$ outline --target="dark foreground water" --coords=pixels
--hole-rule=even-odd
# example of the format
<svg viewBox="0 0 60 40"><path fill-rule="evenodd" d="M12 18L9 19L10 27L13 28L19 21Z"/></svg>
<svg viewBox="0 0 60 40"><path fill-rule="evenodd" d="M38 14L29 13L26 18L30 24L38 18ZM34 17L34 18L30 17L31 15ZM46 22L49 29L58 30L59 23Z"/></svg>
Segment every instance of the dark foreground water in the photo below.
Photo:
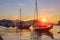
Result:
<svg viewBox="0 0 60 40"><path fill-rule="evenodd" d="M1 26L0 27L0 33L4 40L34 40L30 38L33 36L31 36L31 32L30 32L27 30L23 30L23 31L20 36L20 32L18 33L16 33L15 29L17 28L10 28L8 29ZM60 40L60 34L56 33L59 31L60 31L60 26L54 26L53 29L49 30L54 34L54 39L52 39L48 36L44 35L42 35L41 40ZM39 40L40 40L40 39L39 38Z"/></svg>

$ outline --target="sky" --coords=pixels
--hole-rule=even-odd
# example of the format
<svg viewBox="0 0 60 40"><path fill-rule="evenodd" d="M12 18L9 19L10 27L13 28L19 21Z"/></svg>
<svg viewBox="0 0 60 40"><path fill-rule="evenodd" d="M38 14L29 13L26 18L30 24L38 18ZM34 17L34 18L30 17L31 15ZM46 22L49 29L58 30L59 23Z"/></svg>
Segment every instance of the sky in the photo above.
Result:
<svg viewBox="0 0 60 40"><path fill-rule="evenodd" d="M22 16L23 21L24 20L33 19L34 18L35 8L35 3L34 5L35 1L36 0L0 0L0 19L18 19L20 15L19 12L20 14L20 9L21 7ZM38 0L38 9L39 19L44 18L45 18L50 21L53 22L58 22L56 21L60 20L60 0Z"/></svg>

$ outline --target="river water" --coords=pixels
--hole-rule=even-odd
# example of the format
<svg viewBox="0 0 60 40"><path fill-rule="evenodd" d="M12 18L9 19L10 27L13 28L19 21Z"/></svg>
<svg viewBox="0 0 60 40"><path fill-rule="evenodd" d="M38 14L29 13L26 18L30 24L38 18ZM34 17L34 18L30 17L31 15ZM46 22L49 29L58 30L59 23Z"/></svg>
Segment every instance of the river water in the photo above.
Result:
<svg viewBox="0 0 60 40"><path fill-rule="evenodd" d="M31 32L28 31L30 30L24 30L21 32L16 33L16 28L11 28L11 27L7 29L7 28L0 26L0 33L4 40L32 40L31 37ZM60 40L60 34L56 33L60 31L60 26L54 26L53 29L49 30L53 33L54 37L54 39L52 39L48 36L44 35L42 35L41 40Z"/></svg>

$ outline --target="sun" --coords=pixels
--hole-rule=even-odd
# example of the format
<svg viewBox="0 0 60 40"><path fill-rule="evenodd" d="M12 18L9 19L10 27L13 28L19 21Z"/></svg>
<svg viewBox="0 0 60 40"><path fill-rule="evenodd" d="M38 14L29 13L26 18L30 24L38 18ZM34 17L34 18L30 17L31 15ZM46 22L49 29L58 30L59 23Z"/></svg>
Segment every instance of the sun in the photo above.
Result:
<svg viewBox="0 0 60 40"><path fill-rule="evenodd" d="M42 22L46 22L47 21L46 18L42 18L41 20Z"/></svg>

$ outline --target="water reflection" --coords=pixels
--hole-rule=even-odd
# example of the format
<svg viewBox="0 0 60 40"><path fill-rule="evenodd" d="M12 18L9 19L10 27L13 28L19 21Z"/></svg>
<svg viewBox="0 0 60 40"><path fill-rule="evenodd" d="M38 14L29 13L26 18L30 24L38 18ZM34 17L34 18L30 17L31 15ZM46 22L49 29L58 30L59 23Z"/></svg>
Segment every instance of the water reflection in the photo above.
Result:
<svg viewBox="0 0 60 40"><path fill-rule="evenodd" d="M6 28L0 26L0 33L4 40L20 40L20 32L18 33L15 32L15 28L12 28L12 27L7 30ZM37 40L38 37L39 39L40 40L40 34L40 33L37 32L36 34L34 31L34 34L33 32L34 36L32 35L31 37L32 32L31 34L28 30L23 30L22 33L21 40L34 40L32 39L30 38L33 37L35 38L33 39L36 40ZM60 30L59 26L54 26L53 29L49 30L53 33L54 39L55 40L60 40L59 37L60 39L60 34L56 33L59 31L60 31ZM53 40L48 36L47 36L41 35L42 36L41 39L42 40ZM43 34L44 34L44 33L43 32Z"/></svg>

